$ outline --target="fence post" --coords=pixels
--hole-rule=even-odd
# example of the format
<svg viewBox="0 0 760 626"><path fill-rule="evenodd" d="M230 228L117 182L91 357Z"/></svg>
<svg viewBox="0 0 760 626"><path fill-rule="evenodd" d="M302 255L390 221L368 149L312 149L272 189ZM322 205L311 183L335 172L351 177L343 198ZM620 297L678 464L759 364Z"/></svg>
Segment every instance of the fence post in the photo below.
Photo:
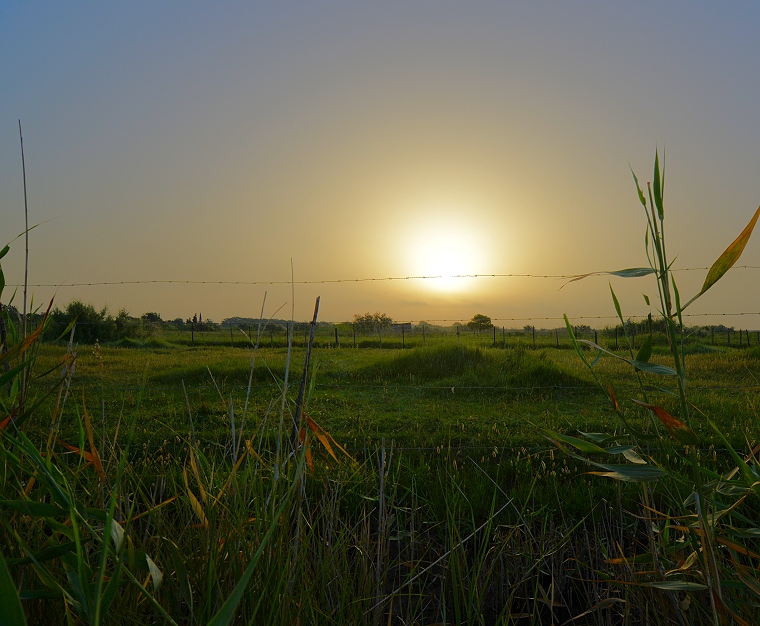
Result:
<svg viewBox="0 0 760 626"><path fill-rule="evenodd" d="M191 319L191 344L195 345L194 344L194 323Z"/></svg>
<svg viewBox="0 0 760 626"><path fill-rule="evenodd" d="M496 345L496 328L497 327L493 326L493 347L497 346Z"/></svg>
<svg viewBox="0 0 760 626"><path fill-rule="evenodd" d="M739 346L741 349L743 346L743 330L742 332L740 328L739 333L739 337L740 341Z"/></svg>
<svg viewBox="0 0 760 626"><path fill-rule="evenodd" d="M535 329L535 325L533 325L532 328L532 334L533 348L537 347L536 346Z"/></svg>
<svg viewBox="0 0 760 626"><path fill-rule="evenodd" d="M353 337L353 347L356 348L356 327L355 322L353 325L352 323Z"/></svg>
<svg viewBox="0 0 760 626"><path fill-rule="evenodd" d="M426 345L426 327L424 324L422 328L423 332L423 345Z"/></svg>
<svg viewBox="0 0 760 626"><path fill-rule="evenodd" d="M502 327L502 332L503 346L506 347L506 339L505 330L505 326Z"/></svg>
<svg viewBox="0 0 760 626"><path fill-rule="evenodd" d="M730 348L731 344L731 338L730 333L731 333L730 329L727 329L727 344Z"/></svg>
<svg viewBox="0 0 760 626"><path fill-rule="evenodd" d="M595 342L598 346L598 338L597 329L594 329L594 344Z"/></svg>
<svg viewBox="0 0 760 626"><path fill-rule="evenodd" d="M335 338L335 347L338 348L339 346L338 327L336 326L334 330Z"/></svg>

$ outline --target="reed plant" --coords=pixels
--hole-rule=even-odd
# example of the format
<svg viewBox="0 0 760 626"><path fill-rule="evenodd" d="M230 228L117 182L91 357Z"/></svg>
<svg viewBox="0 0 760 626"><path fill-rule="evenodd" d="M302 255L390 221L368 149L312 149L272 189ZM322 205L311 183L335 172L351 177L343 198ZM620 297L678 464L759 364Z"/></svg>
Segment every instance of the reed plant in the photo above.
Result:
<svg viewBox="0 0 760 626"><path fill-rule="evenodd" d="M656 309L667 336L669 363L653 362L653 338L651 333L635 350L629 333L630 323L624 316L614 290L609 286L615 310L624 332L628 355L616 354L591 341L577 339L570 321L565 317L568 333L576 352L605 396L615 417L610 432L582 433L575 437L548 430L544 434L568 455L591 465L593 474L628 483L640 483L640 512L635 516L634 535L623 535L609 548L607 564L619 568L619 575L608 579L608 598L612 599L619 589L632 584L642 591L646 609L657 615L662 623L691 624L756 624L760 616L760 544L759 504L760 474L756 457L757 449L749 445L741 452L729 443L720 426L720 415L708 415L690 401L686 338L682 313L724 276L742 254L760 214L760 207L742 232L711 266L699 292L687 301L682 298L673 273L665 238L664 171L656 152L652 180L643 192L635 173L633 179L646 219L645 249L648 265L610 273L627 279L653 275L656 280ZM607 383L596 367L604 356L625 362L639 387L639 396L620 402L611 384ZM724 463L705 463L704 448L716 443ZM624 528L626 515L621 508L619 527Z"/></svg>

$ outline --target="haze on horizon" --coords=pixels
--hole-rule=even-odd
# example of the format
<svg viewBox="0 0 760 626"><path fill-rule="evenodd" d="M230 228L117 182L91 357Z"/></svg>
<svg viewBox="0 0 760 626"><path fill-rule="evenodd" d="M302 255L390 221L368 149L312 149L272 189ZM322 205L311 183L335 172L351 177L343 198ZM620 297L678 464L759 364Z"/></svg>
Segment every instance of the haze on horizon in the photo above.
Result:
<svg viewBox="0 0 760 626"><path fill-rule="evenodd" d="M64 305L74 298L136 315L157 310L166 320L201 313L206 318L257 317L267 290L267 315L290 316L292 262L296 320L309 319L319 294L322 320L341 321L379 310L398 320L465 321L480 312L507 326L557 327L563 312L578 320L614 314L605 277L568 284L554 276L644 266L644 214L637 200L629 165L643 182L650 180L655 149L665 154L667 234L681 292L690 297L700 286L707 268L744 227L760 203L760 41L756 36L760 7L753 3L662 3L432 2L359 4L331 1L316 3L39 3L5 2L0 9L0 52L6 61L0 73L0 209L3 245L25 229L18 121L23 124L31 225L29 281L33 287L34 302ZM760 233L755 233L735 269L690 309L691 321L760 329ZM627 315L649 313L641 293L656 296L655 281L611 279ZM2 262L8 283L23 283L24 252L21 238ZM71 283L120 283L71 287Z"/></svg>

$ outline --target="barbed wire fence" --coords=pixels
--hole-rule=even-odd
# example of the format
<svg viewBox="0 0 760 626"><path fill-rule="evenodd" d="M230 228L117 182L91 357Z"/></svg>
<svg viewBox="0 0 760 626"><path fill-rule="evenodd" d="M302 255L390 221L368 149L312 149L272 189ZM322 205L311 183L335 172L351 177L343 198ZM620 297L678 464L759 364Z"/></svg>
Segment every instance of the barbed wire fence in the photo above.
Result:
<svg viewBox="0 0 760 626"><path fill-rule="evenodd" d="M321 323L318 329L318 346L355 347L407 347L407 335L410 346L451 333L459 338L478 334L482 340L483 330L471 330L461 319L447 318L428 318L424 320L398 320L390 327L379 327L368 332L345 323ZM287 285L316 285L411 281L432 281L444 279L500 278L518 278L571 281L583 277L608 274L610 272L595 272L587 274L486 273L447 275L419 275L293 280L253 280L243 281L164 279L51 283L29 283L30 288L53 288L171 284L184 285L266 286ZM491 317L493 325L489 331L493 347L506 347L509 341L529 339L528 344L534 347L551 345L561 347L560 331L564 333L565 322L562 316L529 315L518 317ZM250 340L254 332L254 318L230 318L251 320L246 325L229 321L221 324L192 322L179 326L175 324L177 330L189 331L192 345L198 340L207 343L215 330L217 342L222 343L220 332L229 333L229 344L235 346L236 331L243 330ZM600 334L604 337L614 332L614 347L619 348L618 317L611 315L576 315L571 319L578 334L598 341ZM750 329L748 325L739 331L718 324L710 326L710 343L716 344L715 332L718 328L718 342L730 346L749 347L753 342L760 346L760 331ZM262 345L281 345L288 335L289 327L277 320L272 323L265 322L265 334L260 339ZM760 317L760 311L710 312L694 314L682 314L684 318L713 318ZM648 313L627 316L626 321L630 321L634 346L636 339L636 323L648 319ZM295 332L303 330L305 343L308 324L304 322L293 322ZM678 272L708 271L709 267L691 267L672 270ZM557 322L554 328L536 328L536 323ZM758 270L760 266L742 265L733 269ZM238 337L237 345L245 345L244 337ZM85 326L92 323L79 320L78 326ZM448 329L436 325L452 325ZM23 285L8 284L9 288ZM516 323L523 328L512 328ZM600 329L596 327L600 323L605 325ZM610 322L616 330L610 331ZM760 326L756 320L753 325Z"/></svg>
<svg viewBox="0 0 760 626"><path fill-rule="evenodd" d="M362 348L403 349L426 345L442 338L455 339L466 345L507 349L517 347L540 348L571 348L563 316L534 315L517 317L493 317L493 327L481 330L466 327L459 318L429 318L425 320L396 320L392 326L363 330L350 323L323 323L319 326L315 347L319 349ZM226 281L164 279L30 284L30 288L52 288L145 285L231 285L236 286L315 285L481 278L511 278L570 281L579 277L571 274L490 273L484 274L397 276L308 280L272 280ZM465 385L415 384L411 381L374 383L370 381L353 380L346 382L318 382L319 390L339 393L348 387L369 392L420 394L438 394L455 397L461 394L575 394L588 392L589 385L547 385L529 386L507 385ZM219 324L171 326L171 322L151 322L172 333L172 341L193 345L226 345L243 348L250 347L256 338L257 326L255 318L246 323L234 322ZM628 336L623 335L618 317L611 315L573 315L574 330L579 338L586 338L611 349L622 348L625 340L636 346L636 323L646 323L648 312L626 318L630 323ZM735 348L743 348L760 345L760 330L736 330L717 324L702 329L692 340ZM292 322L294 345L306 348L309 323L263 320L264 331L259 338L261 347L286 348ZM685 313L683 318L748 318L748 326L760 327L760 311ZM691 389L697 393L727 392L734 393L757 393L760 384L710 384ZM510 452L492 445L474 444L458 444L457 451L466 453L502 455ZM101 381L90 390L101 393L140 393L141 387L121 384L111 387ZM158 443L152 438L139 446L145 452L153 453L167 449L167 443ZM176 386L158 382L149 384L151 393L176 392ZM213 394L219 390L215 385L199 383L192 386L198 394ZM439 452L439 447L401 446L406 451ZM530 447L529 453L542 456L551 452L544 444ZM676 270L681 272L708 271L707 266ZM227 384L227 390L245 391L245 386ZM759 270L760 266L745 265L734 269ZM206 441L206 446L224 446L224 442ZM349 447L349 453L361 452L361 448ZM270 381L265 387L276 388L276 381ZM536 328L537 323L552 328ZM184 445L180 441L173 448ZM366 441L363 450L367 455Z"/></svg>

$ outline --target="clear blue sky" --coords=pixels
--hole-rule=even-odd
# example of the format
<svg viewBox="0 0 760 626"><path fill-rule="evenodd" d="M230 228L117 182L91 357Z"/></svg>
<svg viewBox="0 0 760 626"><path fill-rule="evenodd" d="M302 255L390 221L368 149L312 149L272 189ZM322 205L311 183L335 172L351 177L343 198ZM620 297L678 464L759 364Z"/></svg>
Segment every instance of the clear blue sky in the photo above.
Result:
<svg viewBox="0 0 760 626"><path fill-rule="evenodd" d="M40 225L30 235L30 284L58 284L133 281L288 281L293 264L296 281L458 274L570 274L643 265L644 218L635 196L629 163L644 181L650 178L655 147L666 150L668 237L676 268L708 267L745 225L760 202L760 6L755 3L462 2L224 2L34 3L5 1L0 6L0 209L3 244L23 230L23 196L17 123L23 120L31 223ZM407 320L468 319L479 312L518 327L532 318L613 314L606 278L594 278L559 289L562 281L536 278L478 278L297 285L294 317L309 318L315 295L322 295L322 319L340 321L370 310ZM157 310L167 319L200 313L216 320L235 315L257 316L265 288L269 307L290 315L289 286L141 284L134 285L34 288L35 301L79 299L136 314ZM692 308L694 313L760 312L759 269L737 269ZM652 281L613 282L629 315L647 313L641 293L656 294ZM9 283L23 280L23 241L17 239L3 265ZM760 316L695 319L760 329ZM678 273L682 292L697 291L705 272ZM738 264L760 266L759 232ZM537 326L559 326L559 322L536 320Z"/></svg>

